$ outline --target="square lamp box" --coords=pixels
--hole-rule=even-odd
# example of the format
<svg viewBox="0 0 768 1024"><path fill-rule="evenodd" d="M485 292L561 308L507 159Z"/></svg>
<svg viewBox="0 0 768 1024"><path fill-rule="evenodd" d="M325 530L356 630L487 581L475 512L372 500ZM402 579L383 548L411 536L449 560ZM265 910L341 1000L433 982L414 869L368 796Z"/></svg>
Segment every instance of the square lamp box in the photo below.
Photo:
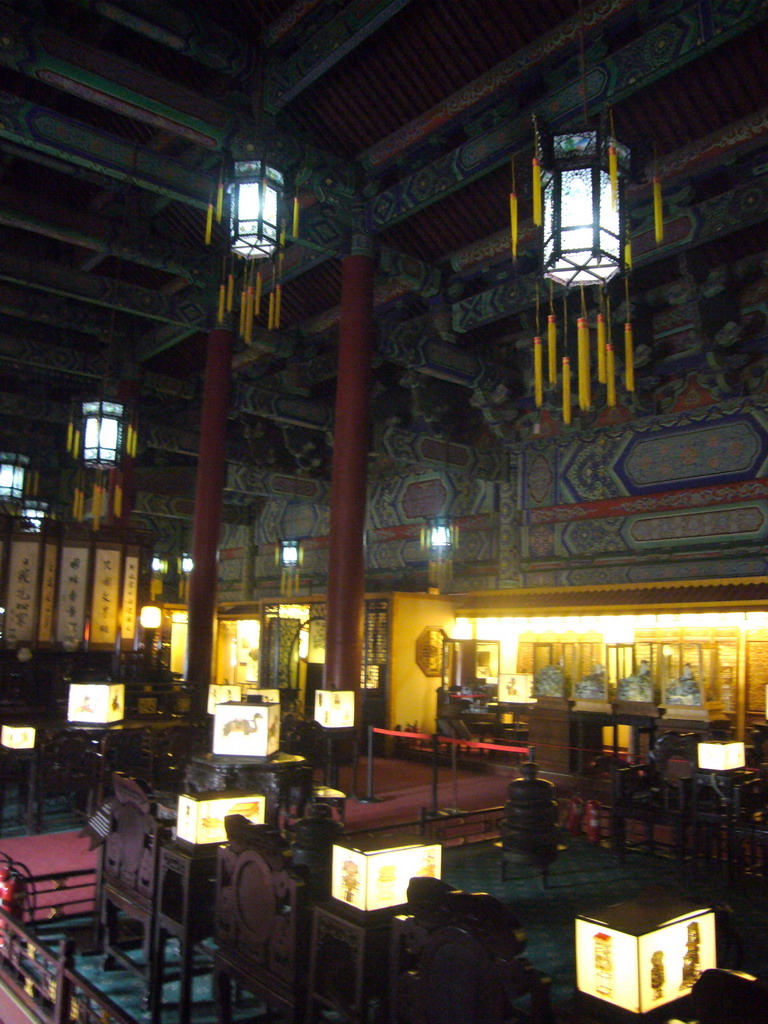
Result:
<svg viewBox="0 0 768 1024"><path fill-rule="evenodd" d="M280 704L280 690L276 688L266 688L262 689L253 689L246 691L246 695L249 701L254 703L273 704Z"/></svg>
<svg viewBox="0 0 768 1024"><path fill-rule="evenodd" d="M699 976L707 969L716 967L715 924L714 911L682 900L671 899L667 901L634 901L613 905L597 916L577 916L575 923L576 963L576 986L581 1001L587 1003L596 1014L617 1021L656 1020L658 1008L688 995ZM670 1015L666 1010L662 1019L667 1020Z"/></svg>
<svg viewBox="0 0 768 1024"><path fill-rule="evenodd" d="M355 691L317 690L315 694L315 721L325 728L348 728L354 725Z"/></svg>
<svg viewBox="0 0 768 1024"><path fill-rule="evenodd" d="M214 718L212 754L217 755L265 757L277 751L279 746L280 730L280 707L276 704L265 704L261 705L245 702L229 702L218 704L215 709Z"/></svg>
<svg viewBox="0 0 768 1024"><path fill-rule="evenodd" d="M407 902L407 888L412 877L421 876L441 878L441 848L440 844L424 843L419 837L400 836L388 836L371 835L358 837L349 845L334 844L332 855L332 873L331 896L348 906L366 912L401 906Z"/></svg>
<svg viewBox="0 0 768 1024"><path fill-rule="evenodd" d="M745 743L740 741L704 741L697 744L698 762L698 767L705 770L724 771L742 768L745 766Z"/></svg>
<svg viewBox="0 0 768 1024"><path fill-rule="evenodd" d="M265 796L261 794L238 793L217 791L207 793L181 794L178 799L176 835L178 839L193 845L218 844L227 841L224 819L227 815L240 814L254 824L263 824L265 819Z"/></svg>
<svg viewBox="0 0 768 1024"><path fill-rule="evenodd" d="M0 736L0 745L10 749L32 749L35 747L36 735L36 728L28 726L19 726L3 725Z"/></svg>
<svg viewBox="0 0 768 1024"><path fill-rule="evenodd" d="M124 717L124 684L105 682L91 682L87 683L72 683L69 687L67 721L86 724L107 724L122 721Z"/></svg>
<svg viewBox="0 0 768 1024"><path fill-rule="evenodd" d="M219 703L234 702L240 702L242 698L242 689L240 685L236 684L210 684L208 690L207 713L213 715L216 707Z"/></svg>

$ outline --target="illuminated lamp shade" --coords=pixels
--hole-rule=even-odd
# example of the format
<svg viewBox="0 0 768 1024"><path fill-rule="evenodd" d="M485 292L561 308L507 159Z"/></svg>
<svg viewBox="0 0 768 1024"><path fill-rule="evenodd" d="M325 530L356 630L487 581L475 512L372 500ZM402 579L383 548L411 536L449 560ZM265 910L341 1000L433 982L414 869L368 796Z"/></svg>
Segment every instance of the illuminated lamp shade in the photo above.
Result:
<svg viewBox="0 0 768 1024"><path fill-rule="evenodd" d="M298 541L292 540L282 540L280 543L280 563L283 568L296 568L300 563L300 545Z"/></svg>
<svg viewBox="0 0 768 1024"><path fill-rule="evenodd" d="M315 709L314 713L315 721L325 728L348 728L354 726L355 696L355 691L315 690Z"/></svg>
<svg viewBox="0 0 768 1024"><path fill-rule="evenodd" d="M242 687L238 684L210 684L208 690L207 713L213 715L216 707L219 703L235 702L240 702L242 698Z"/></svg>
<svg viewBox="0 0 768 1024"><path fill-rule="evenodd" d="M22 508L22 515L31 530L35 532L40 532L44 520L49 512L49 503L45 501L37 499L28 498L23 501Z"/></svg>
<svg viewBox="0 0 768 1024"><path fill-rule="evenodd" d="M215 844L226 842L227 838L225 829L224 818L228 815L240 814L255 824L263 824L265 819L265 798L263 794L241 793L224 793L218 791L209 793L181 794L178 799L177 814L177 839L194 845Z"/></svg>
<svg viewBox="0 0 768 1024"><path fill-rule="evenodd" d="M73 683L69 685L67 721L88 724L107 724L124 719L124 684L105 682L90 682L88 683Z"/></svg>
<svg viewBox="0 0 768 1024"><path fill-rule="evenodd" d="M28 457L20 454L0 453L0 499L19 501L23 498L25 477L30 461Z"/></svg>
<svg viewBox="0 0 768 1024"><path fill-rule="evenodd" d="M715 924L714 910L671 898L667 901L632 901L611 906L598 916L577 916L575 923L576 960L576 980L580 1003L598 1013L611 1005L617 1008L616 1020L643 1020L645 1014L689 994L698 977L707 969L716 967Z"/></svg>
<svg viewBox="0 0 768 1024"><path fill-rule="evenodd" d="M232 179L229 188L231 199L231 216L230 225L231 247L235 253L246 259L266 259L271 257L278 247L279 233L280 199L284 182L283 177L278 171L259 160L241 160L234 163Z"/></svg>
<svg viewBox="0 0 768 1024"><path fill-rule="evenodd" d="M280 707L276 704L257 704L241 702L218 703L214 711L213 742L212 751L214 755L265 757L277 751L279 745L280 723Z"/></svg>
<svg viewBox="0 0 768 1024"><path fill-rule="evenodd" d="M140 611L140 625L145 629L156 629L160 627L162 618L161 608L151 605L144 605Z"/></svg>
<svg viewBox="0 0 768 1024"><path fill-rule="evenodd" d="M333 844L331 896L350 907L366 912L401 906L407 901L407 889L411 878L418 876L441 878L441 845L426 843L416 837L401 836L388 838L380 835L369 834L357 837L347 845Z"/></svg>
<svg viewBox="0 0 768 1024"><path fill-rule="evenodd" d="M95 468L112 468L118 465L122 453L125 429L125 410L123 404L111 401L96 400L84 402L82 406L83 426L83 437L82 460L85 466Z"/></svg>
<svg viewBox="0 0 768 1024"><path fill-rule="evenodd" d="M17 726L3 725L0 735L0 745L10 749L30 749L34 748L36 739L36 728L28 726Z"/></svg>
<svg viewBox="0 0 768 1024"><path fill-rule="evenodd" d="M280 704L280 690L276 688L254 688L249 691L249 698L257 703L270 704Z"/></svg>
<svg viewBox="0 0 768 1024"><path fill-rule="evenodd" d="M745 743L740 741L704 741L697 744L698 762L698 767L705 770L724 771L745 767Z"/></svg>
<svg viewBox="0 0 768 1024"><path fill-rule="evenodd" d="M614 139L602 128L584 128L567 132L550 133L539 124L539 142L541 154L543 211L543 275L564 286L604 284L624 268L625 215L622 183L629 170L630 151ZM615 152L617 172L617 201L614 205L609 166L611 152Z"/></svg>

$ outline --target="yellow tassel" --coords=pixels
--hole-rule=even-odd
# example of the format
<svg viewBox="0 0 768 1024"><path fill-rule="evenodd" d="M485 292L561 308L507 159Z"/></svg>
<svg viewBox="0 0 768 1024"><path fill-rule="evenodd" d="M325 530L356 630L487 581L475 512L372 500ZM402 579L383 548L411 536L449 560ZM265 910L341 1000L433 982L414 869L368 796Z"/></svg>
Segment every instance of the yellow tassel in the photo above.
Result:
<svg viewBox="0 0 768 1024"><path fill-rule="evenodd" d="M570 361L568 357L564 356L562 362L562 372L563 384L562 393L563 415L563 420L565 424L571 424L571 386Z"/></svg>
<svg viewBox="0 0 768 1024"><path fill-rule="evenodd" d="M258 271L256 277L256 282L253 312L254 316L259 316L260 314L262 290L262 278L261 271Z"/></svg>
<svg viewBox="0 0 768 1024"><path fill-rule="evenodd" d="M605 317L603 313L598 313L597 318L597 352L598 380L601 384L606 382L606 353L605 349L606 341L606 330Z"/></svg>
<svg viewBox="0 0 768 1024"><path fill-rule="evenodd" d="M206 225L205 230L205 245L211 245L213 214L213 204L209 201L207 209Z"/></svg>
<svg viewBox="0 0 768 1024"><path fill-rule="evenodd" d="M615 146L610 145L608 151L609 176L610 180L612 210L618 211L618 164Z"/></svg>
<svg viewBox="0 0 768 1024"><path fill-rule="evenodd" d="M557 336L556 319L554 314L549 314L547 327L548 347L548 373L550 386L557 384Z"/></svg>
<svg viewBox="0 0 768 1024"><path fill-rule="evenodd" d="M132 441L130 455L135 458L137 451L137 431L135 427L133 428Z"/></svg>
<svg viewBox="0 0 768 1024"><path fill-rule="evenodd" d="M234 281L234 274L229 273L227 281L227 289L226 308L227 312L231 313L233 309Z"/></svg>
<svg viewBox="0 0 768 1024"><path fill-rule="evenodd" d="M300 209L298 196L294 196L293 207L292 234L294 238L299 238L299 217Z"/></svg>
<svg viewBox="0 0 768 1024"><path fill-rule="evenodd" d="M516 261L518 248L518 203L516 193L510 192L510 212L511 234L511 248L513 261Z"/></svg>
<svg viewBox="0 0 768 1024"><path fill-rule="evenodd" d="M73 442L72 453L75 458L79 458L80 454L80 444L81 434L79 429L75 429L74 433Z"/></svg>
<svg viewBox="0 0 768 1024"><path fill-rule="evenodd" d="M244 320L244 339L247 345L251 345L254 319L254 291L252 286L249 286L247 290L245 315Z"/></svg>
<svg viewBox="0 0 768 1024"><path fill-rule="evenodd" d="M532 213L534 226L542 226L542 205L541 184L540 165L537 157L533 157L532 162L532 170L533 174L532 185L532 192L533 208Z"/></svg>
<svg viewBox="0 0 768 1024"><path fill-rule="evenodd" d="M589 333L587 319L581 316L577 321L578 327L577 337L578 351L578 383L579 405L583 411L589 410L591 403L590 362L589 349Z"/></svg>
<svg viewBox="0 0 768 1024"><path fill-rule="evenodd" d="M216 206L216 222L220 224L222 219L224 186L222 181L220 180L218 184Z"/></svg>
<svg viewBox="0 0 768 1024"><path fill-rule="evenodd" d="M247 303L247 289L243 288L241 292L240 306L239 323L238 333L240 337L244 337Z"/></svg>
<svg viewBox="0 0 768 1024"><path fill-rule="evenodd" d="M635 388L634 377L633 352L633 332L631 322L627 322L624 329L625 335L625 381L627 391L634 392Z"/></svg>
<svg viewBox="0 0 768 1024"><path fill-rule="evenodd" d="M661 244L664 236L663 221L662 193L660 180L658 176L654 176L653 183L653 202L654 212L655 240L657 244Z"/></svg>
<svg viewBox="0 0 768 1024"><path fill-rule="evenodd" d="M543 378L542 355L541 338L537 335L534 339L534 365L535 387L535 404L538 409L543 405Z"/></svg>
<svg viewBox="0 0 768 1024"><path fill-rule="evenodd" d="M218 322L221 323L224 319L225 313L226 291L226 286L222 283L219 289L218 310L217 314Z"/></svg>
<svg viewBox="0 0 768 1024"><path fill-rule="evenodd" d="M268 329L272 330L274 327L275 299L275 292L271 291L269 295L268 316Z"/></svg>
<svg viewBox="0 0 768 1024"><path fill-rule="evenodd" d="M607 406L613 408L616 404L615 375L615 360L613 346L610 342L606 344L606 383L607 389L606 396Z"/></svg>
<svg viewBox="0 0 768 1024"><path fill-rule="evenodd" d="M74 426L71 419L68 424L67 430L66 449L67 453L72 453L72 445L74 430Z"/></svg>
<svg viewBox="0 0 768 1024"><path fill-rule="evenodd" d="M274 329L280 329L281 309L282 287L279 282L276 287L275 307L274 316Z"/></svg>
<svg viewBox="0 0 768 1024"><path fill-rule="evenodd" d="M122 515L122 489L119 484L116 484L114 489L113 508L115 518L120 519Z"/></svg>
<svg viewBox="0 0 768 1024"><path fill-rule="evenodd" d="M632 269L632 258L631 239L628 234L627 238L624 251L624 256L625 266L628 271Z"/></svg>

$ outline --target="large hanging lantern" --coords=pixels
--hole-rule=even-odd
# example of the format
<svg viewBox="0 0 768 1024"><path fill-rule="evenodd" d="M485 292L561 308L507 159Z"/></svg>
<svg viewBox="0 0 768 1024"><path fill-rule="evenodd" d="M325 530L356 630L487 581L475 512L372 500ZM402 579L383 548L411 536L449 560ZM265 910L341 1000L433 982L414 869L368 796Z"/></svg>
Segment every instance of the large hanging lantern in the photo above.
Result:
<svg viewBox="0 0 768 1024"><path fill-rule="evenodd" d="M439 588L445 587L452 577L452 568L453 554L458 545L458 527L449 516L439 515L428 518L426 524L422 529L421 546L427 553L429 561L429 585Z"/></svg>
<svg viewBox="0 0 768 1024"><path fill-rule="evenodd" d="M300 584L300 571L303 559L303 550L300 540L280 540L276 555L281 572L280 590L283 595L290 596L298 592Z"/></svg>
<svg viewBox="0 0 768 1024"><path fill-rule="evenodd" d="M123 448L125 428L125 410L123 404L113 401L95 400L84 402L82 406L83 426L83 436L82 459L84 466L91 468L105 469L116 467L119 463Z"/></svg>
<svg viewBox="0 0 768 1024"><path fill-rule="evenodd" d="M230 185L231 199L231 247L236 254L247 259L265 259L275 255L279 242L279 209L284 180L281 173L260 160L234 161L233 179Z"/></svg>
<svg viewBox="0 0 768 1024"><path fill-rule="evenodd" d="M28 456L8 453L0 453L0 499L8 501L21 501L24 494L25 478L30 461Z"/></svg>
<svg viewBox="0 0 768 1024"><path fill-rule="evenodd" d="M538 142L542 172L543 208L543 272L545 277L567 287L575 285L603 285L624 268L624 241L626 237L624 217L623 182L629 170L630 151L602 128L587 127L565 132L550 133L538 124Z"/></svg>

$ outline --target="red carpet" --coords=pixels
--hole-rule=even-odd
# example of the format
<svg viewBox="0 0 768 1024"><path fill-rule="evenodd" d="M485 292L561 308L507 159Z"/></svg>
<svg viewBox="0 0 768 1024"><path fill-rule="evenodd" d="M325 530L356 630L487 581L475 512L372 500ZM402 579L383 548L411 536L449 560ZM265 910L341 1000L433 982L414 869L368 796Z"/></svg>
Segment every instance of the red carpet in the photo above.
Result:
<svg viewBox="0 0 768 1024"><path fill-rule="evenodd" d="M0 852L26 868L34 880L32 891L35 919L42 920L55 916L57 907L62 908L66 904L66 914L88 914L93 910L95 891L95 873L97 862L97 851L89 849L89 840L81 836L78 831L69 831L10 838L0 838ZM69 875L64 888L47 877L65 872ZM76 872L88 872L78 877Z"/></svg>
<svg viewBox="0 0 768 1024"><path fill-rule="evenodd" d="M430 763L378 758L374 760L372 791L377 802L362 803L350 798L346 805L346 828L350 831L419 820L422 810L428 812L459 808L466 811L504 805L507 786L518 774L511 766L506 774L457 769L455 775L450 767L439 767L437 776L436 801L433 801L433 771ZM367 761L360 760L354 790L356 797L365 797L367 793ZM341 769L339 785L348 794L354 793L351 768Z"/></svg>

